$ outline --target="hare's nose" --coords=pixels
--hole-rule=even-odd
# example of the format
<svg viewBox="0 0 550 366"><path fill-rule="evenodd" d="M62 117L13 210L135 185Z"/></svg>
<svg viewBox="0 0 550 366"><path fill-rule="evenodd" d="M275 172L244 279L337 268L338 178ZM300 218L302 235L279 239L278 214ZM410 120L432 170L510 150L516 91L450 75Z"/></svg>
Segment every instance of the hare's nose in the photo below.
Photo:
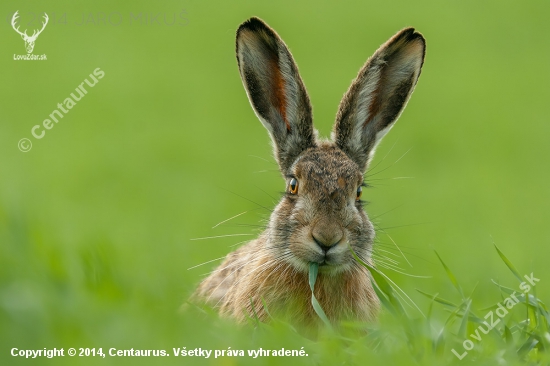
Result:
<svg viewBox="0 0 550 366"><path fill-rule="evenodd" d="M314 228L312 232L312 237L316 244L326 253L333 247L340 242L343 236L343 232L340 228L330 224L326 223L318 223Z"/></svg>

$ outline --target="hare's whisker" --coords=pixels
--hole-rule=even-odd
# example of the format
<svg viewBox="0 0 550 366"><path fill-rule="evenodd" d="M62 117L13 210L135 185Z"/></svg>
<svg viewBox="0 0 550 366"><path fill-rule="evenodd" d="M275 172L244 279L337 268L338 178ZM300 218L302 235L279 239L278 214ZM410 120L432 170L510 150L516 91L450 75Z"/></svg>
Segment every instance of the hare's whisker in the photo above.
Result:
<svg viewBox="0 0 550 366"><path fill-rule="evenodd" d="M424 318L426 317L425 315L413 300L407 295L405 291L400 288L397 284L381 271L379 270L380 273L384 275L385 279L392 285L393 285L396 290L397 288L396 294L407 304L412 307L413 306L421 313ZM404 295L402 297L400 293Z"/></svg>
<svg viewBox="0 0 550 366"><path fill-rule="evenodd" d="M206 237L196 238L188 239L192 241L211 239L218 238L230 237L243 236L250 236L254 234L225 234L227 235L222 235Z"/></svg>
<svg viewBox="0 0 550 366"><path fill-rule="evenodd" d="M377 243L376 245L376 249L374 249L374 253L375 252L379 250L383 250L379 247L382 247L387 250L389 254L390 253L396 256L397 257L402 257L401 255L394 253L388 251L392 250L395 251L399 253L401 252L397 250L394 245L386 244L381 244ZM434 264L434 262L429 260L422 256L406 250L402 250L402 252L406 254L410 257L418 258L431 264ZM420 250L420 248L409 248L411 249L415 249Z"/></svg>
<svg viewBox="0 0 550 366"><path fill-rule="evenodd" d="M396 140L393 144L389 150L384 156L377 164L372 167L368 169L367 174L370 174L370 171L373 171L379 164L383 162L393 149L396 145L399 140L400 139L396 139Z"/></svg>
<svg viewBox="0 0 550 366"><path fill-rule="evenodd" d="M277 272L277 271L281 266L285 265L289 266L284 260L284 255L279 258L279 259L283 259L279 265L273 269L271 271L264 279L258 288L262 290L263 286L267 280L272 274ZM286 270L287 269L285 269L279 278L280 279ZM278 280L275 286L275 289L277 286Z"/></svg>
<svg viewBox="0 0 550 366"><path fill-rule="evenodd" d="M281 274L277 280L275 284L275 288L278 288L280 282L282 278L284 278L285 273L290 269L291 272L296 272L295 268L291 265L287 263L287 267L285 269ZM289 254L288 256L283 259L285 259L291 256Z"/></svg>
<svg viewBox="0 0 550 366"><path fill-rule="evenodd" d="M421 278L431 278L431 276L413 275L405 272L399 267L383 261L384 260L376 260L376 263L377 267L381 267L410 277Z"/></svg>
<svg viewBox="0 0 550 366"><path fill-rule="evenodd" d="M209 275L214 273L231 267L235 265L240 264L240 262L236 262L234 263L229 265L221 268L218 268L208 273L203 275ZM222 259L223 259L227 256L222 257L210 260L201 264L196 265L192 267L188 268L188 270L196 268L205 264L213 262ZM263 255L256 257L256 259L266 257L272 253L263 253ZM239 243L238 243L234 245L241 244ZM245 242L240 242L243 243Z"/></svg>
<svg viewBox="0 0 550 366"><path fill-rule="evenodd" d="M381 214L371 217L372 220L373 218L373 220L378 218L399 208L400 208L404 205L402 204L400 205L399 205L391 209L386 211Z"/></svg>
<svg viewBox="0 0 550 366"><path fill-rule="evenodd" d="M416 223L400 225L393 226L387 227L379 227L379 231L380 229L381 231L393 229L405 227L416 226L429 224L429 222L426 222L422 223Z"/></svg>
<svg viewBox="0 0 550 366"><path fill-rule="evenodd" d="M410 148L399 158L393 163L396 164L405 156L413 149L412 147Z"/></svg>
<svg viewBox="0 0 550 366"><path fill-rule="evenodd" d="M380 181L387 181L389 180L404 179L409 177L385 177L383 178L369 178L368 180L369 182ZM410 178L412 178L411 176Z"/></svg>
<svg viewBox="0 0 550 366"><path fill-rule="evenodd" d="M208 274L212 274L241 264L245 264L248 262L243 263L239 261L236 261L226 266L219 268L217 268ZM261 259L267 257L271 255L271 253L267 252L269 253L262 253L259 255L254 258L256 259Z"/></svg>
<svg viewBox="0 0 550 366"><path fill-rule="evenodd" d="M241 244L248 242L250 240L244 240L246 241L241 241L237 243L231 245L228 247L234 247Z"/></svg>
<svg viewBox="0 0 550 366"><path fill-rule="evenodd" d="M395 245L389 243L383 242L377 242L375 246L377 247L381 247L387 250L393 250L398 251L395 247ZM410 250L420 250L420 248L409 247L407 246L402 246L402 248L406 248ZM408 251L402 251L405 253L411 255L413 255L412 252ZM379 248L375 249L376 250Z"/></svg>
<svg viewBox="0 0 550 366"><path fill-rule="evenodd" d="M397 250L394 244L393 243L383 242L378 238L377 237L375 246L378 247L382 247L388 250ZM400 248L405 248L412 251L413 250L422 250L422 248L415 247L409 246L400 246ZM402 251L407 254L412 255L410 251ZM382 230L378 230L380 231L387 235L387 233Z"/></svg>
<svg viewBox="0 0 550 366"><path fill-rule="evenodd" d="M211 228L213 229L224 223L229 221L233 219L249 212L250 211L245 211L243 212L238 214L234 216L222 221Z"/></svg>
<svg viewBox="0 0 550 366"><path fill-rule="evenodd" d="M416 278L421 278L425 279L432 278L432 276L419 275L415 275L404 272L396 269L383 266L380 267L382 267L395 272L409 277Z"/></svg>
<svg viewBox="0 0 550 366"><path fill-rule="evenodd" d="M376 260L376 264L377 263L382 260L384 262L388 261L389 263L397 267L399 264L399 262L392 259L388 257L377 254L371 254L372 258Z"/></svg>
<svg viewBox="0 0 550 366"><path fill-rule="evenodd" d="M279 173L279 170L277 169L266 169L262 170L254 171L254 173L262 173L275 172Z"/></svg>
<svg viewBox="0 0 550 366"><path fill-rule="evenodd" d="M411 267L413 267L409 260L408 259L405 255L401 250L397 244L393 239L388 233L384 232L388 238L392 241L395 246L399 251L405 260L409 265Z"/></svg>
<svg viewBox="0 0 550 366"><path fill-rule="evenodd" d="M254 157L269 163L275 165L277 165L276 162L267 159L256 155L247 155L250 157Z"/></svg>
<svg viewBox="0 0 550 366"><path fill-rule="evenodd" d="M260 228L264 228L264 230L266 226L265 225L247 224L239 223L236 223L232 224L224 224L224 226L229 227L245 227Z"/></svg>
<svg viewBox="0 0 550 366"><path fill-rule="evenodd" d="M259 187L255 185L255 187L264 193L274 201L273 203L275 203L279 201L281 199L277 199L271 195L266 191Z"/></svg>
<svg viewBox="0 0 550 366"><path fill-rule="evenodd" d="M201 266L224 258L227 256L222 256L222 257L210 260L197 265L191 267L186 270L190 270Z"/></svg>
<svg viewBox="0 0 550 366"><path fill-rule="evenodd" d="M398 162L406 155L412 150L412 147L404 153L401 157L397 159L394 163L387 167L377 172L372 174L368 174L367 177L369 179L371 177L381 173L387 170L392 167Z"/></svg>
<svg viewBox="0 0 550 366"><path fill-rule="evenodd" d="M373 252L376 253L378 251L386 253L390 255L392 255L398 257L400 257L396 254L391 252L384 249L379 248L375 248Z"/></svg>
<svg viewBox="0 0 550 366"><path fill-rule="evenodd" d="M385 250L381 248L373 248L370 250L370 254L374 256L378 256L379 257L384 258L393 262L396 264L400 263L398 260L401 256L395 253ZM397 257L397 258L398 259L393 258L392 258L387 255L392 255L393 257Z"/></svg>
<svg viewBox="0 0 550 366"><path fill-rule="evenodd" d="M219 188L248 201L262 208L263 208L269 212L273 212L273 210L247 198L243 196L229 190L225 188L221 187Z"/></svg>

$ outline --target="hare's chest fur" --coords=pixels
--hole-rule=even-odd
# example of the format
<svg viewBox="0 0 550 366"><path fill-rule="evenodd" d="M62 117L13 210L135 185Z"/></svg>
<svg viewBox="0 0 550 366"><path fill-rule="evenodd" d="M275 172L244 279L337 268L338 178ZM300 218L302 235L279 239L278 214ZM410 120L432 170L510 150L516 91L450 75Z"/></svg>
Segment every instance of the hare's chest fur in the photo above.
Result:
<svg viewBox="0 0 550 366"><path fill-rule="evenodd" d="M219 307L222 314L236 319L241 322L246 321L247 317L257 317L263 321L267 320L268 314L281 316L298 324L313 325L319 320L311 304L311 294L307 274L298 271L290 264L270 255L262 255L265 251L265 242L261 238L251 242L228 255L225 261L199 286L198 295L206 299L212 306ZM369 321L374 319L380 305L373 291L367 271L358 267L356 271L332 275L320 272L315 287L315 295L331 321L350 319Z"/></svg>

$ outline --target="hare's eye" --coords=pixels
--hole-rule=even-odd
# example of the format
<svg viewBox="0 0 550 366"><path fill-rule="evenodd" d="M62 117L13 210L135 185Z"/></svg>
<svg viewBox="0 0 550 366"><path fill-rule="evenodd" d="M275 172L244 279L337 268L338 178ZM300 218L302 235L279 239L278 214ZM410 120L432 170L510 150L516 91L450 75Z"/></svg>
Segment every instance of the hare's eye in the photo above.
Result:
<svg viewBox="0 0 550 366"><path fill-rule="evenodd" d="M356 200L360 200L360 199L362 195L362 188L360 185L357 189L356 196Z"/></svg>
<svg viewBox="0 0 550 366"><path fill-rule="evenodd" d="M289 186L289 192L292 194L297 194L298 190L298 182L296 178L292 178L290 181Z"/></svg>

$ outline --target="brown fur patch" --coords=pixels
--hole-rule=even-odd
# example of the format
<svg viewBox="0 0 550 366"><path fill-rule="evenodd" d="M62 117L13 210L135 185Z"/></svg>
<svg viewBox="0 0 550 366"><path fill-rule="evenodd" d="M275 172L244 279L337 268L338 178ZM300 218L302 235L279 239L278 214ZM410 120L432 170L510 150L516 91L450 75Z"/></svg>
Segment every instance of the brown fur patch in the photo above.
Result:
<svg viewBox="0 0 550 366"><path fill-rule="evenodd" d="M291 127L287 119L286 112L286 103L285 86L285 82L278 64L278 60L272 59L274 60L270 60L270 67L273 78L273 96L274 100L272 101L273 105L277 108L285 122L286 127L287 131L291 131Z"/></svg>
<svg viewBox="0 0 550 366"><path fill-rule="evenodd" d="M221 314L235 318L240 322L245 322L248 316L253 317L257 315L260 320L266 321L268 317L268 312L273 315L282 315L296 324L307 326L319 324L319 319L311 304L311 291L309 287L307 274L296 271L291 264L273 260L269 257L259 257L244 266L241 271L239 284L235 283L228 289L227 295L220 302ZM366 269L358 266L354 270L334 276L319 274L315 287L315 295L330 320L335 323L347 319L370 321L374 320L378 311L379 303L375 295ZM249 244L256 247L264 244L256 241Z"/></svg>

